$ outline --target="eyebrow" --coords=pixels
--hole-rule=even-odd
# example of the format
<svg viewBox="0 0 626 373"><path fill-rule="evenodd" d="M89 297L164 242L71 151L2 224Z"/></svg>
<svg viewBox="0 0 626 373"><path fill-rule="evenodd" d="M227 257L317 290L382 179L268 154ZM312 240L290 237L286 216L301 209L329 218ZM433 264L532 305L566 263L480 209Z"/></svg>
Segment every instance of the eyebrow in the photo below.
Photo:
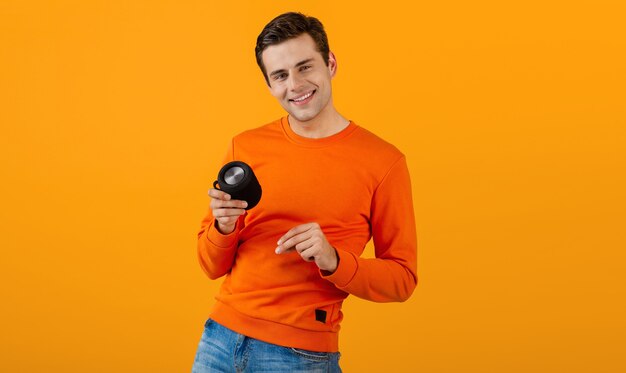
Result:
<svg viewBox="0 0 626 373"><path fill-rule="evenodd" d="M296 68L303 65L313 61L314 59L315 58L311 58L298 62L295 66ZM280 70L276 70L270 73L269 76L273 76L280 73L286 72L286 70L284 69L278 69Z"/></svg>

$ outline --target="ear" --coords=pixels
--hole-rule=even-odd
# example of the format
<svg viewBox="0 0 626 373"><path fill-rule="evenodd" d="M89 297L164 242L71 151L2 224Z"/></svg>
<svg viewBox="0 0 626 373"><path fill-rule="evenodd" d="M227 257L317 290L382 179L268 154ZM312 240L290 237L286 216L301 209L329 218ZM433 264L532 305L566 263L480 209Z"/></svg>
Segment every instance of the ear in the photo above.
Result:
<svg viewBox="0 0 626 373"><path fill-rule="evenodd" d="M331 77L333 77L336 75L337 71L337 61L335 56L333 52L331 51L329 51L328 64L328 66Z"/></svg>

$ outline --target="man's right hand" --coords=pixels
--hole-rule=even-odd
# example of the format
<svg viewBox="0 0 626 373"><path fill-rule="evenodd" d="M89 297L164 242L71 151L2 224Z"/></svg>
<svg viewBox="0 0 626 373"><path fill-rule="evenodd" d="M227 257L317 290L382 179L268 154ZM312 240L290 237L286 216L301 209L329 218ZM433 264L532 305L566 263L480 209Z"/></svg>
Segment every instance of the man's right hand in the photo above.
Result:
<svg viewBox="0 0 626 373"><path fill-rule="evenodd" d="M231 200L231 196L229 194L215 188L211 188L208 192L208 194L212 199L210 205L213 215L217 221L217 229L223 234L229 234L234 231L238 218L246 212L245 207L247 207L247 202L240 200Z"/></svg>

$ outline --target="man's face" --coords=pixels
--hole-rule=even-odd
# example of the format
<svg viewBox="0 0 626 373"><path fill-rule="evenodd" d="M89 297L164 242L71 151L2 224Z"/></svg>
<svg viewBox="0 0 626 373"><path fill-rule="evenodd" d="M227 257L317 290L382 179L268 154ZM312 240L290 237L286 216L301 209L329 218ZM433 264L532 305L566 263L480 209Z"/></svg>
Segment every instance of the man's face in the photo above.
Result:
<svg viewBox="0 0 626 373"><path fill-rule="evenodd" d="M330 52L328 66L324 63L321 53L317 51L315 43L311 36L306 33L275 45L270 46L263 51L262 58L268 77L271 93L288 113L297 120L303 122L313 119L321 112L332 107L331 100L331 79L336 73L336 60Z"/></svg>

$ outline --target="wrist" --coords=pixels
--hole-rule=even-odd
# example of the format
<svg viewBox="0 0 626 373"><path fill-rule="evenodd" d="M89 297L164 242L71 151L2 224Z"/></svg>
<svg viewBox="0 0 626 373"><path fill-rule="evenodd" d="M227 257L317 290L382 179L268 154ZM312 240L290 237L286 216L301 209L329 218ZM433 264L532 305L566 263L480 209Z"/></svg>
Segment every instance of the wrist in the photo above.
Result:
<svg viewBox="0 0 626 373"><path fill-rule="evenodd" d="M230 234L234 231L236 227L236 223L231 225L225 225L216 220L215 222L215 226L219 233L226 235Z"/></svg>
<svg viewBox="0 0 626 373"><path fill-rule="evenodd" d="M323 274L327 276L333 274L337 269L340 261L339 256L335 248L333 247L332 247L334 254L335 259L334 260L329 269L322 269Z"/></svg>

